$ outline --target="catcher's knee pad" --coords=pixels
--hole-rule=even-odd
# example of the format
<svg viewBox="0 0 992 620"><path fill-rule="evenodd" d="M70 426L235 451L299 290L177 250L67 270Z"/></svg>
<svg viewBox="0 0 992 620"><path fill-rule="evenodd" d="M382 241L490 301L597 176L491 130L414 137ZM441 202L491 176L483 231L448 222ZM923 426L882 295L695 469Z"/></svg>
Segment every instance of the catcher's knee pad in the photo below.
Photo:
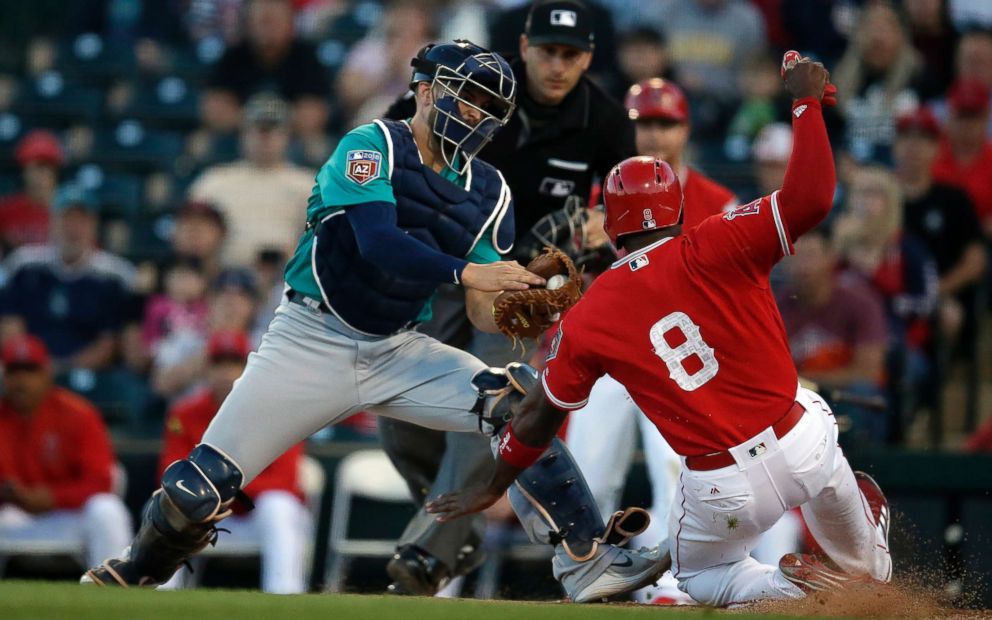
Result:
<svg viewBox="0 0 992 620"><path fill-rule="evenodd" d="M516 484L521 493L546 520L553 531L552 543L561 543L565 551L576 561L585 561L594 557L600 543L623 545L630 539L646 529L649 523L648 512L639 508L632 508L614 513L605 524L592 494L582 474L569 451L559 439L555 438L547 452L534 464L519 475Z"/></svg>
<svg viewBox="0 0 992 620"><path fill-rule="evenodd" d="M164 471L162 479L162 489L181 514L192 523L204 523L221 519L229 514L228 508L240 491L243 480L243 474L239 466L219 451L206 444L199 444L186 459L174 462Z"/></svg>
<svg viewBox="0 0 992 620"><path fill-rule="evenodd" d="M479 393L479 398L473 410L480 418L480 429L483 421L498 430L512 417L513 409L537 384L539 375L537 370L530 365L513 361L504 368L489 368L479 371L472 379L472 383Z"/></svg>

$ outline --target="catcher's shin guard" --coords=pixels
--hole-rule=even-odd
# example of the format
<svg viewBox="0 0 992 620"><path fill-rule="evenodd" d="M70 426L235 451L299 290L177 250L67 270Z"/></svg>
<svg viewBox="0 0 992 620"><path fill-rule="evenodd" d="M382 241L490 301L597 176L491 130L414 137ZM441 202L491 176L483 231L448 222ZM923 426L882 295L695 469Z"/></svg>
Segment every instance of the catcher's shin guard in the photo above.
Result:
<svg viewBox="0 0 992 620"><path fill-rule="evenodd" d="M533 465L520 474L515 483L515 489L539 514L550 530L548 537L551 544L561 544L566 553L577 562L584 562L594 557L600 544L622 545L646 529L650 521L648 513L639 507L615 512L605 524L594 498L582 474L566 446L556 437L546 453Z"/></svg>
<svg viewBox="0 0 992 620"><path fill-rule="evenodd" d="M208 545L216 543L217 535L216 523L231 513L230 506L239 493L243 478L241 470L233 461L209 445L200 444L191 453L189 458L172 463L163 474L162 487L154 493L143 509L139 532L122 557L107 560L84 575L80 582L104 585L156 585L167 581L188 558Z"/></svg>
<svg viewBox="0 0 992 620"><path fill-rule="evenodd" d="M529 365L513 361L504 368L488 368L477 373L472 379L472 383L479 393L479 397L472 411L479 416L481 431L495 433L505 425L512 417L514 407L537 385L539 377L537 370Z"/></svg>

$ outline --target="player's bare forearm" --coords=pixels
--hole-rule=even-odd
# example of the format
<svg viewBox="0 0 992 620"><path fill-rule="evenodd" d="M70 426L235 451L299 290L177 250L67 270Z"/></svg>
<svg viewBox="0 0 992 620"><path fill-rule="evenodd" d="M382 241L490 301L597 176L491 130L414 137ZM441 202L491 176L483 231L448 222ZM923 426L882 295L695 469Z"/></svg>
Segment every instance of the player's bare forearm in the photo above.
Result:
<svg viewBox="0 0 992 620"><path fill-rule="evenodd" d="M843 388L859 383L877 383L882 375L884 368L885 346L880 344L858 345L851 361L847 366L833 370L816 372L804 372L804 378L822 385L830 386L836 388Z"/></svg>
<svg viewBox="0 0 992 620"><path fill-rule="evenodd" d="M498 457L494 474L486 485L443 495L426 503L427 512L439 515L438 520L443 522L452 520L462 516L484 510L498 501L517 477L527 467L516 465L503 457ZM544 452L542 447L549 445L564 421L566 414L553 406L546 398L542 390L536 389L528 394L511 421L512 432L519 444Z"/></svg>
<svg viewBox="0 0 992 620"><path fill-rule="evenodd" d="M986 255L983 245L979 242L973 242L966 247L958 263L941 278L939 285L939 291L941 295L947 296L956 294L962 289L981 279L986 269Z"/></svg>
<svg viewBox="0 0 992 620"><path fill-rule="evenodd" d="M479 330L486 333L498 333L498 328L494 319L493 310L493 303L500 292L487 292L474 289L466 288L466 313L471 323Z"/></svg>

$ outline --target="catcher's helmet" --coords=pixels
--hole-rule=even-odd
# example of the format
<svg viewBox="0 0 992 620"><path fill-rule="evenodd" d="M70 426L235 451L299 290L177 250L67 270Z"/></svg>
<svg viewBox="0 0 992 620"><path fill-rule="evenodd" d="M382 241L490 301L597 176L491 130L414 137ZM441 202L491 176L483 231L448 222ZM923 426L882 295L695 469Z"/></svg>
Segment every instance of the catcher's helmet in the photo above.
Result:
<svg viewBox="0 0 992 620"><path fill-rule="evenodd" d="M643 120L652 119L672 121L680 123L689 121L689 107L687 99L681 88L671 81L660 78L650 78L633 85L629 89L625 98L625 106L628 111L629 118L633 120Z"/></svg>
<svg viewBox="0 0 992 620"><path fill-rule="evenodd" d="M607 177L603 194L606 212L605 219L605 229L615 247L619 238L625 235L673 226L681 222L684 199L679 179L668 164L652 157L639 156L626 159L613 168Z"/></svg>
<svg viewBox="0 0 992 620"><path fill-rule="evenodd" d="M410 87L415 90L418 82L431 83L435 113L432 123L432 131L440 140L442 155L447 165L459 174L468 168L471 161L492 138L498 129L508 122L515 106L516 84L510 65L500 55L465 40L456 40L450 43L430 44L421 49L410 64L414 68ZM481 120L473 126L462 117L459 105L470 107L480 113ZM466 98L466 94L473 90L488 96L488 101L480 105Z"/></svg>

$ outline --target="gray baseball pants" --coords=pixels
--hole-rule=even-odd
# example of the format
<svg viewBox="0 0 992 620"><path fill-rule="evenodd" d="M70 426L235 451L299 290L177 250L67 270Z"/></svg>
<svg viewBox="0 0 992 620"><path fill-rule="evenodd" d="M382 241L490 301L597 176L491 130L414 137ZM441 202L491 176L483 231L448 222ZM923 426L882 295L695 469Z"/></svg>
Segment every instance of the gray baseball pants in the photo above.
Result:
<svg viewBox="0 0 992 620"><path fill-rule="evenodd" d="M246 368L205 433L202 441L223 452L242 468L246 485L287 449L327 425L334 424L361 410L442 431L474 432L485 447L489 438L479 433L479 418L471 412L479 395L470 380L487 366L470 354L441 343L425 334L407 330L387 337L367 336L350 328L333 316L302 304L282 302L257 352L250 354ZM487 447L484 453L491 463L492 456Z"/></svg>
<svg viewBox="0 0 992 620"><path fill-rule="evenodd" d="M392 419L381 418L379 427L383 448L409 485L414 502L421 507L408 525L398 543L398 547L413 545L427 552L453 571L457 568L458 557L464 545L476 547L481 543L486 527L485 516L476 514L441 524L422 507L425 499L487 482L493 470L494 462L488 438L478 434L442 432ZM466 315L463 290L442 287L434 301L434 318L419 330L430 334L447 344L468 350L493 367L501 367L522 357L520 349L513 351L509 340L501 335L483 334L471 328Z"/></svg>

